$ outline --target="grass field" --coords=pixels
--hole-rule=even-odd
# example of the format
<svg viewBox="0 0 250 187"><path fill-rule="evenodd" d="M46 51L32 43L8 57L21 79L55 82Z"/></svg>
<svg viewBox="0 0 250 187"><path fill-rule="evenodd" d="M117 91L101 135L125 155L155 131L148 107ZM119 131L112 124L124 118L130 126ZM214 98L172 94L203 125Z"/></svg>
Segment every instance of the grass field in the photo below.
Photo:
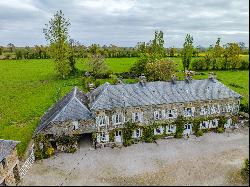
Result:
<svg viewBox="0 0 250 187"><path fill-rule="evenodd" d="M18 152L21 157L24 153L26 148L38 123L40 118L43 114L56 100L58 96L57 92L59 88L61 89L60 96L62 96L66 93L71 90L73 86L77 86L83 89L81 77L76 77L65 80L59 80L54 72L52 60L0 60L0 138L18 140L22 142L18 146ZM249 92L249 71L217 71L216 73L219 80L245 97L242 102L248 102ZM114 59L107 59L107 64L113 72L121 72L128 71L136 60L136 58L118 58ZM82 69L86 68L86 60L79 60L77 63L77 68ZM182 67L180 58L173 58L178 64L180 69ZM194 78L207 78L207 72L204 72L204 75L195 76ZM107 80L102 80L101 82L109 81ZM130 82L134 80L127 80Z"/></svg>

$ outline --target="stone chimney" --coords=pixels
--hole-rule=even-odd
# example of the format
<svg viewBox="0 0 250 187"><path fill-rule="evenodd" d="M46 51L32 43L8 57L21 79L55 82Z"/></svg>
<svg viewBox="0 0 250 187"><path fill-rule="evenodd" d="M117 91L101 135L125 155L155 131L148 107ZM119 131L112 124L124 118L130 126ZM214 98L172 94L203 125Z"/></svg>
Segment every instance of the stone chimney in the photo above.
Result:
<svg viewBox="0 0 250 187"><path fill-rule="evenodd" d="M87 77L91 76L90 75L90 74L87 70L84 75Z"/></svg>
<svg viewBox="0 0 250 187"><path fill-rule="evenodd" d="M216 77L214 73L212 72L211 71L208 75L208 79L213 82L215 82Z"/></svg>
<svg viewBox="0 0 250 187"><path fill-rule="evenodd" d="M94 84L93 83L89 83L88 86L90 91L94 90L95 88L94 89Z"/></svg>
<svg viewBox="0 0 250 187"><path fill-rule="evenodd" d="M121 78L118 78L117 80L117 84L124 84L124 83Z"/></svg>
<svg viewBox="0 0 250 187"><path fill-rule="evenodd" d="M187 71L185 77L185 82L187 83L191 83L192 77L191 72L189 71Z"/></svg>
<svg viewBox="0 0 250 187"><path fill-rule="evenodd" d="M139 78L139 82L141 86L145 86L147 81L147 80L144 74L142 74Z"/></svg>
<svg viewBox="0 0 250 187"><path fill-rule="evenodd" d="M174 84L176 84L177 78L175 74L174 73L171 77L171 82Z"/></svg>

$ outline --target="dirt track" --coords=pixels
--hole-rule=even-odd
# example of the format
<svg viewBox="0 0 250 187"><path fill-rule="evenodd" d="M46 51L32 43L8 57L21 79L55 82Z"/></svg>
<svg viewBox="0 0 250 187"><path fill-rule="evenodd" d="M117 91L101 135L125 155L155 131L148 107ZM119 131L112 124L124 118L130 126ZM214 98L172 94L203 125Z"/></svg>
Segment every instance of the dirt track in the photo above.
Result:
<svg viewBox="0 0 250 187"><path fill-rule="evenodd" d="M231 178L234 173L241 168L244 159L249 157L249 129L245 128L229 133L218 134L214 133L207 133L203 136L198 138L192 136L188 139L179 139L157 140L158 144L152 143L153 144L141 143L129 147L117 148L105 148L94 150L89 149L88 146L82 145L81 149L73 154L59 154L49 159L37 162L28 173L20 185L231 185L236 184L240 185L242 183L233 183Z"/></svg>

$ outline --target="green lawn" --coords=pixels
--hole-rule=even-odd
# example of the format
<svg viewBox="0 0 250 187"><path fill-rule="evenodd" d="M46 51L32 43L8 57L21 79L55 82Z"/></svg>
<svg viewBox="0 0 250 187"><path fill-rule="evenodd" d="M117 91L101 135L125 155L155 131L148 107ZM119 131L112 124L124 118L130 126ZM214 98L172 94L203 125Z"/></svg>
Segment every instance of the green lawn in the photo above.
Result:
<svg viewBox="0 0 250 187"><path fill-rule="evenodd" d="M18 151L19 155L23 155L35 129L39 122L40 118L44 113L56 100L58 88L61 88L61 96L71 90L74 84L83 89L81 77L76 77L65 80L59 80L54 72L52 60L0 60L0 138L18 140L22 142L18 146ZM249 71L237 71L233 72L229 71L218 71L216 73L218 79L228 86L244 96L243 102L248 102L249 92L248 80ZM128 71L136 60L136 58L118 58L114 59L106 59L107 63L113 72L121 72ZM77 64L77 68L81 69L86 68L86 60L78 60ZM207 72L203 75L196 76L193 78L207 78ZM176 61L181 69L181 60L178 58L174 58L174 61ZM126 82L133 82L136 80L130 79ZM101 80L102 83L109 80Z"/></svg>

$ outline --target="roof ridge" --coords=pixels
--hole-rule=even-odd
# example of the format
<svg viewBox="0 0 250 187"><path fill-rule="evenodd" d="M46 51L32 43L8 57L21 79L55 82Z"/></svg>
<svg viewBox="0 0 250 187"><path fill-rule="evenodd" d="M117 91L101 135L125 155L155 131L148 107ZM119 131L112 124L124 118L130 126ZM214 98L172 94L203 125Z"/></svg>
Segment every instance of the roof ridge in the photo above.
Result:
<svg viewBox="0 0 250 187"><path fill-rule="evenodd" d="M104 89L100 92L100 94L96 97L95 101L91 103L93 103L93 105L91 106L90 110L92 110L93 107L95 106L100 97L101 97L110 85L110 83L107 82L105 82L104 86L105 84L108 86L104 87ZM106 83L107 83L107 84Z"/></svg>

